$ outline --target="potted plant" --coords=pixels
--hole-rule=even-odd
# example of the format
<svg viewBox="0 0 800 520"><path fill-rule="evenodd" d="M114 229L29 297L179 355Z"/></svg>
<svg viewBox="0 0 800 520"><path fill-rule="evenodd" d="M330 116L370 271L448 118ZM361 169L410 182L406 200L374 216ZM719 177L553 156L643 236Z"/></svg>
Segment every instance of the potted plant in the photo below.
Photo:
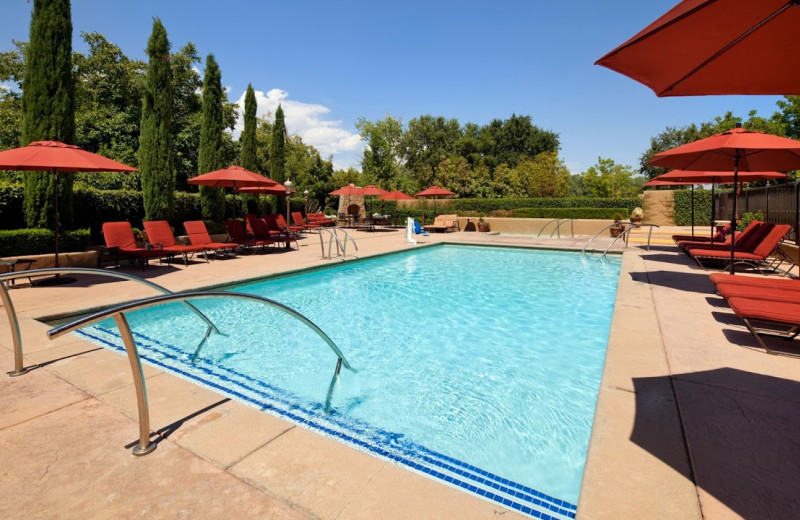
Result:
<svg viewBox="0 0 800 520"><path fill-rule="evenodd" d="M630 221L633 223L640 223L643 219L643 212L642 208L638 207L637 207L632 210L630 217Z"/></svg>
<svg viewBox="0 0 800 520"><path fill-rule="evenodd" d="M477 227L479 232L488 232L490 229L489 223L484 221L482 214L479 218Z"/></svg>
<svg viewBox="0 0 800 520"><path fill-rule="evenodd" d="M624 218L623 214L617 213L613 215L614 224L608 229L612 237L616 237L620 235L624 230L624 226L621 222Z"/></svg>

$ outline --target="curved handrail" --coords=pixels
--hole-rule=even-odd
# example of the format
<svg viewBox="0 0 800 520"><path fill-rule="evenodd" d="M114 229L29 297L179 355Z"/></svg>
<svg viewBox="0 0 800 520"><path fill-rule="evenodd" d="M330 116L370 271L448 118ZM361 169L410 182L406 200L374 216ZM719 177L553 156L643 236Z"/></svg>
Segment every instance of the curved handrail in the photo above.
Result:
<svg viewBox="0 0 800 520"><path fill-rule="evenodd" d="M340 241L334 232L327 228L321 227L318 234L320 239L321 251L322 255L322 259L328 259L332 258L332 252L331 254L333 240L335 240L337 244L337 248L343 247ZM326 257L323 235L323 231L327 232L330 236L328 246L328 254Z"/></svg>
<svg viewBox="0 0 800 520"><path fill-rule="evenodd" d="M8 372L10 376L22 375L28 371L23 365L23 357L21 333L18 320L5 281L33 276L55 274L85 274L103 276L137 282L154 289L164 294L175 294L162 286L130 274L102 269L70 267L60 267L29 270L0 274L0 299L4 304L12 331L12 338L14 347L15 367L13 372ZM200 345L206 341L212 331L222 334L213 322L198 309L188 301L183 303L199 316L208 326L205 336Z"/></svg>
<svg viewBox="0 0 800 520"><path fill-rule="evenodd" d="M351 236L347 230L343 228L335 227L334 230L334 234L338 234L338 231L342 231L345 235L343 250L343 256L346 256L346 247L348 239L353 245L356 251L358 251L358 247L355 239Z"/></svg>
<svg viewBox="0 0 800 520"><path fill-rule="evenodd" d="M634 226L629 226L621 232L618 236L614 237L614 240L606 248L602 253L602 257L605 258L607 253L614 244L622 237L626 246L627 246L628 238L629 235L634 228Z"/></svg>
<svg viewBox="0 0 800 520"><path fill-rule="evenodd" d="M617 223L612 223L603 228L594 235L589 240L581 251L580 255L584 255L588 247L595 238L596 238L602 233L612 227L618 225Z"/></svg>
<svg viewBox="0 0 800 520"><path fill-rule="evenodd" d="M97 322L117 314L139 309L147 308L171 302L179 302L194 299L234 298L255 301L277 309L298 319L320 336L337 356L343 366L353 372L357 372L349 363L338 347L326 333L312 321L297 311L281 303L271 299L247 293L220 291L192 291L187 292L167 294L136 300L122 304L81 317L71 322L57 326L47 332L48 336L53 339L80 328Z"/></svg>
<svg viewBox="0 0 800 520"><path fill-rule="evenodd" d="M564 219L559 221L557 225L555 230L551 233L550 237L551 239L554 233L558 233L558 238L561 238L560 233L560 227L564 224L568 222L571 224L571 236L574 237L574 219Z"/></svg>
<svg viewBox="0 0 800 520"><path fill-rule="evenodd" d="M256 301L281 310L300 320L315 331L328 345L338 357L334 373L326 399L326 410L329 409L334 387L342 365L352 371L357 372L349 363L333 341L313 322L298 312L278 302L259 296L243 293L203 291L174 294L170 294L138 300L100 311L54 328L47 332L48 337L56 338L80 328L113 316L121 334L132 371L137 400L139 423L139 444L133 448L133 454L138 456L145 455L153 451L157 445L150 442L150 421L146 385L141 362L132 332L124 313L127 311L151 307L166 303L185 301L189 299L208 298L235 298Z"/></svg>
<svg viewBox="0 0 800 520"><path fill-rule="evenodd" d="M540 237L544 231L550 224L554 222L558 222L561 218L554 218L545 223L542 227L536 237Z"/></svg>

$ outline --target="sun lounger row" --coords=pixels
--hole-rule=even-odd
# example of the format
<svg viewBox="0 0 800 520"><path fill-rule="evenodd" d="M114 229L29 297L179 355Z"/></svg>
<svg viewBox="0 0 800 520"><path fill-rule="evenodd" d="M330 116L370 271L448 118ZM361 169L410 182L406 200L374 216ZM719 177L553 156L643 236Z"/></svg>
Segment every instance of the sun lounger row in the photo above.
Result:
<svg viewBox="0 0 800 520"><path fill-rule="evenodd" d="M102 229L107 253L113 256L117 267L121 258L126 258L132 263L139 262L144 270L150 259L155 259L171 261L176 256L182 257L185 265L196 254L202 254L207 263L209 253L215 254L235 255L238 250L260 248L264 249L270 245L283 244L288 248L297 243L291 226L287 226L282 216L268 215L265 220L251 215L246 216L247 227L239 220L231 220L224 222L229 235L227 242L213 241L203 221L191 221L183 222L190 244L178 243L167 221L145 221L144 226L148 242L143 246L138 245L130 223L126 221L104 223Z"/></svg>

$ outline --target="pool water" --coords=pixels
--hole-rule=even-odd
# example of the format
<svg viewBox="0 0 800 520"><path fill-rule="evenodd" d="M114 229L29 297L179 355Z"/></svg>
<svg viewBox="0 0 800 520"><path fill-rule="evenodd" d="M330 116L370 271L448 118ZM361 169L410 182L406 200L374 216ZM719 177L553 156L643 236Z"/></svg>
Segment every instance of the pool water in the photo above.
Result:
<svg viewBox="0 0 800 520"><path fill-rule="evenodd" d="M194 303L229 336L212 335L195 360L190 359L205 331L205 325L182 305L172 304L127 315L144 360L372 453L529 514L553 518L574 518L604 359L621 261L567 252L462 246L436 246L240 286L233 289L274 299L301 312L327 332L358 373L343 369L338 380L332 380L337 357L319 337L297 320L257 303L237 300L199 300ZM91 339L121 350L122 342L112 320L80 331Z"/></svg>

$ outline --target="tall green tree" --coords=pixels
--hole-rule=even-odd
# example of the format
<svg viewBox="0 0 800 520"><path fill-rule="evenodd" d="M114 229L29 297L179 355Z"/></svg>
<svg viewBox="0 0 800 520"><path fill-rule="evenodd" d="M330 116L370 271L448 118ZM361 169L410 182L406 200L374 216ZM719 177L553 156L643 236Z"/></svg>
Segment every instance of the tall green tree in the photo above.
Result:
<svg viewBox="0 0 800 520"><path fill-rule="evenodd" d="M143 97L139 157L139 167L142 178L142 191L145 214L144 220L170 220L174 213L175 201L174 197L175 185L174 155L172 143L172 123L173 99L172 80L167 33L160 19L156 18L153 23L153 28L147 47L149 59Z"/></svg>
<svg viewBox="0 0 800 520"><path fill-rule="evenodd" d="M403 135L402 121L387 115L383 120L372 122L360 117L355 126L359 131L361 137L367 144L363 153L362 170L365 174L371 177L381 186L389 186L393 184L398 172L401 153L401 142Z"/></svg>
<svg viewBox="0 0 800 520"><path fill-rule="evenodd" d="M270 151L270 178L278 182L283 183L286 179L285 170L286 156L285 152L286 130L282 106L279 104L275 114L274 123L272 129L272 133Z"/></svg>
<svg viewBox="0 0 800 520"><path fill-rule="evenodd" d="M457 120L424 115L410 121L402 142L403 155L406 161L406 166L415 177L420 187L427 187L432 183L443 160L450 156L456 143L461 137L461 129Z"/></svg>
<svg viewBox="0 0 800 520"><path fill-rule="evenodd" d="M582 174L585 196L610 198L636 196L640 191L645 179L642 175L637 175L631 166L617 164L611 159L598 157L598 162Z"/></svg>
<svg viewBox="0 0 800 520"><path fill-rule="evenodd" d="M206 59L202 98L202 112L203 116L200 137L198 161L198 174L208 173L223 167L222 145L223 141L223 93L221 83L221 73L218 65L213 55L209 54ZM204 219L216 221L221 221L225 214L225 200L224 189L200 186L201 210Z"/></svg>
<svg viewBox="0 0 800 520"><path fill-rule="evenodd" d="M254 89L249 83L245 95L243 117L243 129L240 138L240 142L241 148L239 165L248 170L255 172L259 172L257 157L256 132L257 122L256 118L257 106ZM252 212L255 208L259 196L246 194L242 196L242 201L248 212Z"/></svg>
<svg viewBox="0 0 800 520"><path fill-rule="evenodd" d="M30 26L29 41L26 51L26 65L22 88L22 144L26 145L33 141L56 140L71 144L75 143L74 84L72 65L72 37L71 6L69 0L35 0ZM50 227L54 224L51 204L54 187L54 179L52 174L45 172L30 172L25 175L24 206L26 223L30 227ZM72 223L72 190L75 174L65 174L59 176L58 193L61 222L68 228Z"/></svg>

